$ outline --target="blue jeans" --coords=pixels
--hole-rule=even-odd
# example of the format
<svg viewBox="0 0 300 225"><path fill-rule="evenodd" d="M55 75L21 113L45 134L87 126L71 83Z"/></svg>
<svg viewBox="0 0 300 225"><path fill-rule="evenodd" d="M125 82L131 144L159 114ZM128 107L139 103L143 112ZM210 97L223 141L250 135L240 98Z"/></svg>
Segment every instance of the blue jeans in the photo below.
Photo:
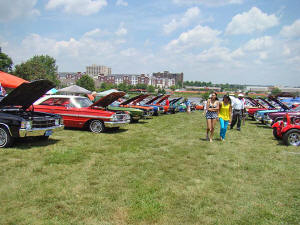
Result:
<svg viewBox="0 0 300 225"><path fill-rule="evenodd" d="M229 121L230 120L224 120L221 118L219 118L220 124L220 135L222 139L225 139L225 137Z"/></svg>

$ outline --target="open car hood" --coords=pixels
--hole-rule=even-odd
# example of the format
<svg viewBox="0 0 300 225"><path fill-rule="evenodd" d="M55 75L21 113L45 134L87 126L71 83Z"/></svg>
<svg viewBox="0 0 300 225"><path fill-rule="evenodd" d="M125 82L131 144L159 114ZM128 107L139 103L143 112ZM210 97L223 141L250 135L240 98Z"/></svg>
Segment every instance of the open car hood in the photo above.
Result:
<svg viewBox="0 0 300 225"><path fill-rule="evenodd" d="M20 106L24 110L28 109L32 104L46 93L46 92L55 87L55 86L51 81L47 80L37 80L39 81L35 81L28 83L23 83L16 88L0 101L0 108L2 108L8 106Z"/></svg>
<svg viewBox="0 0 300 225"><path fill-rule="evenodd" d="M131 103L134 105L135 105L140 102L142 101L150 95L148 94L144 94L146 95L142 96Z"/></svg>
<svg viewBox="0 0 300 225"><path fill-rule="evenodd" d="M250 97L246 97L245 99L249 101L250 101L250 103L254 104L255 107L265 108L265 106L261 104L261 103L254 99Z"/></svg>
<svg viewBox="0 0 300 225"><path fill-rule="evenodd" d="M156 104L158 104L162 103L162 102L170 97L170 95L167 95L165 96L159 100Z"/></svg>
<svg viewBox="0 0 300 225"><path fill-rule="evenodd" d="M268 101L265 99L261 97L257 98L261 100L264 102L270 107L275 109L276 107Z"/></svg>
<svg viewBox="0 0 300 225"><path fill-rule="evenodd" d="M276 98L270 97L270 101L271 100L277 103L281 108L285 110L289 110L291 108L289 107L280 101Z"/></svg>
<svg viewBox="0 0 300 225"><path fill-rule="evenodd" d="M112 92L112 93L105 96L101 98L89 107L97 106L98 107L106 107L118 99L122 97L127 93L124 92Z"/></svg>
<svg viewBox="0 0 300 225"><path fill-rule="evenodd" d="M155 101L163 96L164 95L159 95L157 96L145 103L146 105L149 104L153 103Z"/></svg>
<svg viewBox="0 0 300 225"><path fill-rule="evenodd" d="M183 98L181 97L173 99L168 103L170 104L174 104Z"/></svg>
<svg viewBox="0 0 300 225"><path fill-rule="evenodd" d="M121 105L127 105L132 102L136 100L145 96L149 96L148 95L142 94L140 95L138 95L125 101L120 104Z"/></svg>

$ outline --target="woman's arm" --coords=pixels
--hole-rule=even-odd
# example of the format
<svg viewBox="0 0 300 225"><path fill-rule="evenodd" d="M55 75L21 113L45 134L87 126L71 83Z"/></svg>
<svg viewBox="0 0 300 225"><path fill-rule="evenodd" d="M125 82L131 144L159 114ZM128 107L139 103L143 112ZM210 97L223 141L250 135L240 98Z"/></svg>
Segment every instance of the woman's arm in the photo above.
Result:
<svg viewBox="0 0 300 225"><path fill-rule="evenodd" d="M209 111L210 111L209 107L210 103L210 100L207 100L206 106L206 110Z"/></svg>
<svg viewBox="0 0 300 225"><path fill-rule="evenodd" d="M230 104L229 111L229 119L230 117L229 121L231 122L232 117L231 119L232 113L232 106Z"/></svg>

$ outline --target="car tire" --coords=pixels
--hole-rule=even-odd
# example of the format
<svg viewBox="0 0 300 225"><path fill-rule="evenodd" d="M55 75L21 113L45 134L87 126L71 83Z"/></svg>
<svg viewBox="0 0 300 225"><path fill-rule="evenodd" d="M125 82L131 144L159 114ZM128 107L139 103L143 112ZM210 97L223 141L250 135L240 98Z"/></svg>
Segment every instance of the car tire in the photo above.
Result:
<svg viewBox="0 0 300 225"><path fill-rule="evenodd" d="M0 148L4 148L9 147L13 144L13 138L10 134L7 128L3 127L0 127Z"/></svg>
<svg viewBox="0 0 300 225"><path fill-rule="evenodd" d="M105 127L102 121L98 120L92 120L91 122L90 120L89 126L89 130L94 133L99 133L103 132Z"/></svg>
<svg viewBox="0 0 300 225"><path fill-rule="evenodd" d="M277 128L274 127L273 130L273 136L278 140L280 140L281 139L279 135L278 137Z"/></svg>
<svg viewBox="0 0 300 225"><path fill-rule="evenodd" d="M292 129L283 134L283 140L286 145L299 146L300 146L300 130L298 129Z"/></svg>

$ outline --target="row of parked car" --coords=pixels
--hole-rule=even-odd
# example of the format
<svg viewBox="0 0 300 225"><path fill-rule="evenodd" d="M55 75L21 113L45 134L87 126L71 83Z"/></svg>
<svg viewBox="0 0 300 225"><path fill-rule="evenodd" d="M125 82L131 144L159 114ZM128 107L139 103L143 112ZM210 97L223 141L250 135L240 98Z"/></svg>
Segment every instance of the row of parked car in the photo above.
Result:
<svg viewBox="0 0 300 225"><path fill-rule="evenodd" d="M40 80L29 83L23 83L6 96L0 98L0 147L8 147L12 145L15 138L34 136L38 136L43 139L48 139L54 130L58 130L67 127L86 129L97 134L103 132L107 129L117 129L131 122L137 122L141 119L145 119L162 114L173 113L186 110L186 105L181 102L181 98L176 98L169 101L169 104L164 104L171 95L159 95L151 98L149 94L142 94L123 101L118 101L127 93L121 92L114 92L103 97L98 98L93 102L88 98L83 96L65 95L46 95L44 94L55 86L49 80Z"/></svg>
<svg viewBox="0 0 300 225"><path fill-rule="evenodd" d="M273 134L276 139L281 140L287 145L300 146L300 105L296 103L289 105L289 106L282 101L277 98L271 97L267 99L260 98L254 99L247 97L246 100L246 104L248 105L247 110L248 117L261 123L273 128Z"/></svg>

